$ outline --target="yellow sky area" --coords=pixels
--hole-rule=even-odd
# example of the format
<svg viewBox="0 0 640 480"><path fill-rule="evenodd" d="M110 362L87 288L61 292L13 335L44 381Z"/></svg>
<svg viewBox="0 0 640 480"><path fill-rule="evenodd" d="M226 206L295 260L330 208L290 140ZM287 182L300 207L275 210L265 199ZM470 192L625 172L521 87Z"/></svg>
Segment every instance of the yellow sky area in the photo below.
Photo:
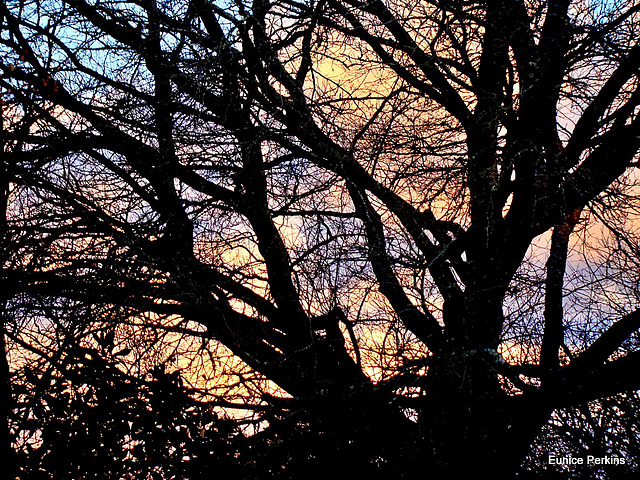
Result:
<svg viewBox="0 0 640 480"><path fill-rule="evenodd" d="M195 256L205 264L222 265L226 271L235 273L242 278L242 284L248 287L261 296L267 296L269 289L266 266L255 242L252 238L248 227L238 226L233 234L236 238L223 243L205 238L197 238L195 245ZM241 313L245 313L246 305L238 301L231 305Z"/></svg>
<svg viewBox="0 0 640 480"><path fill-rule="evenodd" d="M515 339L502 342L497 349L498 353L507 364L515 366L522 365L539 365L540 359L540 353L541 347L539 343L535 343L529 339ZM565 351L561 348L558 353L561 367L569 364L570 360ZM580 352L575 349L571 350L572 355L577 356ZM525 382L530 380L524 379Z"/></svg>
<svg viewBox="0 0 640 480"><path fill-rule="evenodd" d="M511 340L502 342L499 346L497 350L505 362L511 365L536 364L539 362L539 357L540 347L536 344L518 339L519 340Z"/></svg>
<svg viewBox="0 0 640 480"><path fill-rule="evenodd" d="M373 379L381 379L391 374L397 362L399 346L395 344L400 341L396 334L392 334L389 330L393 316L386 298L369 285L367 281L362 280L360 286L351 285L351 295L343 299L346 303L345 307L349 310L358 309L360 315L366 318L379 318L384 320L378 322L366 323L358 327L356 333L362 356L363 370ZM246 272L252 268L257 268L265 276L264 263L254 263L258 254L256 246L252 255L230 253L224 256L228 267L241 268ZM218 382L225 386L232 376L221 375L219 370L210 365L200 371L206 373L200 379L193 381L204 388L210 388ZM285 242L289 248L297 248L301 240L299 231L295 225L283 224L279 226ZM238 300L232 300L230 304L234 310L247 315L257 314L250 306ZM252 285L257 281L251 280L247 285L252 287L259 295L266 295L269 286L260 280L260 285ZM307 306L311 315L325 313L326 305L312 303ZM348 349L355 361L355 351L345 327L341 325ZM238 371L236 367L243 363L237 358L231 365L230 372ZM403 345L403 349L408 354L414 348ZM183 357L183 362L190 363L195 359ZM216 373L215 377L207 378L207 372ZM402 339L403 344L412 343L407 339ZM275 394L276 390L269 389L269 393Z"/></svg>
<svg viewBox="0 0 640 480"><path fill-rule="evenodd" d="M363 104L367 110L376 108L371 104L388 95L397 85L397 77L388 66L381 64L376 60L373 52L363 45L351 44L344 42L336 41L315 59L314 76L308 79L305 88L310 97L331 98L338 101L342 100L346 102L359 101Z"/></svg>
<svg viewBox="0 0 640 480"><path fill-rule="evenodd" d="M169 370L179 369L189 385L201 391L201 399L214 402L218 397L241 405L246 402L252 404L256 402L261 392L280 397L288 397L287 393L269 380L256 373L228 349L214 340L206 340L194 335L172 331L179 327L200 332L203 327L176 317L162 317L149 313L143 317L133 318L129 324L119 326L117 338L133 351L123 361L123 365L136 365L146 372L157 364L164 363ZM384 310L386 301L379 292L371 292L360 314L381 319L357 325L355 332L361 356L363 371L376 382L392 375L402 363L402 357L415 358L429 353L397 323L389 322ZM355 350L346 328L341 325L346 346L352 357L356 359ZM167 331L158 336L164 327ZM138 352L146 352L142 357ZM150 344L144 348L145 341ZM240 415L240 410L233 415Z"/></svg>
<svg viewBox="0 0 640 480"><path fill-rule="evenodd" d="M390 328L392 323L387 322L379 324L364 324L358 327L356 333L360 351L363 372L376 383L387 379L396 375L407 359L412 360L428 356L428 350L403 328Z"/></svg>
<svg viewBox="0 0 640 480"><path fill-rule="evenodd" d="M11 372L14 373L28 366L34 366L39 364L41 360L41 356L36 352L21 345L12 338L15 334L21 341L34 346L40 351L52 354L55 349L56 343L55 337L45 327L30 322L29 328L25 328L21 323L19 331L10 330L13 334L5 338L7 361Z"/></svg>
<svg viewBox="0 0 640 480"><path fill-rule="evenodd" d="M422 96L398 91L404 84L389 66L381 64L373 52L361 42L346 42L338 38L329 41L325 50L314 57L314 74L309 76L305 87L311 103L318 102L323 113L318 116L318 125L344 147L350 147L356 134L366 128L354 152L356 159L382 183L393 188L396 193L412 203L427 201L433 212L445 216L449 220L458 220L457 213L463 213L459 221L464 221L465 210L450 204L465 194L460 174L455 181L453 173L447 178L441 173L430 175L424 173L430 168L460 167L465 152L460 135L455 133L455 121L441 108ZM451 145L447 147L448 157L436 157L427 153L432 142L437 142L441 153L443 139ZM418 177L407 174L413 171L420 172ZM427 183L415 182L416 178L421 178Z"/></svg>
<svg viewBox="0 0 640 480"><path fill-rule="evenodd" d="M224 414L237 418L247 418L251 416L250 406L261 403L260 395L264 393L278 397L290 397L287 393L269 380L254 372L224 346L214 340L206 340L196 335L190 335L173 331L179 328L196 332L202 331L202 327L192 322L187 322L175 316L163 317L153 314L148 314L117 325L113 354L126 348L131 349L130 353L116 357L119 367L124 371L134 375L143 375L158 365L164 365L168 372L179 370L188 386L199 391L196 395L199 401L211 402L212 407ZM372 323L357 326L357 334L364 372L375 382L384 380L395 374L405 359L414 359L428 356L428 351L401 328L390 328L388 322ZM521 342L504 343L500 346L499 353L510 364L533 363L537 360L537 347ZM31 330L23 329L21 335L26 340L53 355L60 341L50 328L42 325ZM40 360L36 354L10 342L8 352L12 370L16 371L28 365L35 366ZM99 348L92 334L87 331L82 342L86 347ZM238 408L217 404L218 400L235 404ZM349 348L353 350L347 332L343 330ZM100 325L96 324L91 331L100 331Z"/></svg>
<svg viewBox="0 0 640 480"><path fill-rule="evenodd" d="M316 72L337 85L353 98L365 96L370 93L387 96L396 82L397 76L389 66L383 64L372 50L364 41L345 37L342 33L334 31L329 33L323 31L327 38L323 40L323 52L317 52L314 60ZM457 58L460 54L455 43L442 31L443 13L437 6L417 0L395 1L387 5L418 46L430 55L433 49L441 58ZM481 37L482 28L474 24L467 16L465 20L455 19L451 15L446 19L448 32L460 39L463 35L466 40L465 53L473 63L478 61L480 51L475 46ZM387 28L383 27L378 20L371 16L362 15L361 20L367 30L372 34L387 38L392 38ZM416 71L416 76L420 78L417 67L402 52L396 51L392 53L400 65L404 65L411 71ZM313 92L314 83L306 86ZM388 53L393 52L389 47L385 47Z"/></svg>
<svg viewBox="0 0 640 480"><path fill-rule="evenodd" d="M368 122L384 101L398 94L398 90L406 85L390 67L382 62L368 46L359 41L346 41L342 38L328 39L328 46L321 52L315 52L313 72L309 75L305 84L305 90L311 103L317 102L323 104L324 117L332 120L332 125L354 131ZM433 103L423 98L421 102L411 100L422 104L415 107L427 112L431 118L442 118L446 116L442 109L430 107ZM396 54L399 63L411 64L411 61L400 54Z"/></svg>
<svg viewBox="0 0 640 480"><path fill-rule="evenodd" d="M288 395L276 384L255 372L217 340L204 338L199 334L205 331L204 327L196 322L188 321L176 316L161 316L151 313L131 318L128 322L118 325L116 338L119 346L114 349L131 348L131 353L119 359L120 368L135 375L143 375L158 365L164 365L167 372L179 370L188 387L198 391L194 395L199 401L210 402L216 410L238 418L246 417L248 411L244 406L260 404L260 393L283 397ZM237 405L237 409L216 404L218 400Z"/></svg>
<svg viewBox="0 0 640 480"><path fill-rule="evenodd" d="M24 116L24 113L22 109L16 105L12 104L7 104L0 96L0 110L2 118L2 125L4 129L14 127L21 122Z"/></svg>

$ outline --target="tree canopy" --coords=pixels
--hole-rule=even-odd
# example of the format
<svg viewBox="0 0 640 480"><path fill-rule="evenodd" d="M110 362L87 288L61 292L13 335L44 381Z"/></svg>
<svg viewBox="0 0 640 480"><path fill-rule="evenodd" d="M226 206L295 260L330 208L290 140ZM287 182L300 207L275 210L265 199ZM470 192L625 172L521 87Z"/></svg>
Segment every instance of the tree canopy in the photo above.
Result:
<svg viewBox="0 0 640 480"><path fill-rule="evenodd" d="M368 478L405 478L420 469L434 478L466 478L487 471L495 478L560 477L590 471L602 476L635 474L640 468L637 422L640 357L640 184L637 170L640 145L640 3L631 1L293 0L8 0L0 6L0 94L2 98L2 280L0 304L5 352L1 404L9 421L2 446L15 460L15 475L27 478L203 478L212 471L243 478L300 478L310 472ZM571 469L548 465L548 454L620 457L622 464Z"/></svg>

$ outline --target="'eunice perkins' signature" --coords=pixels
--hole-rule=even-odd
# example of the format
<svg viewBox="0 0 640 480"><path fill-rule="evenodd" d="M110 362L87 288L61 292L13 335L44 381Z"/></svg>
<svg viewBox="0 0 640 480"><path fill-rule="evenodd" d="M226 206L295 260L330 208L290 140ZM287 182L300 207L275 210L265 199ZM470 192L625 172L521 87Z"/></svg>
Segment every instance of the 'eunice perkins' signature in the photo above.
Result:
<svg viewBox="0 0 640 480"><path fill-rule="evenodd" d="M592 455L588 455L585 457L575 457L569 456L561 457L550 454L548 457L548 463L551 465L581 465L585 464L590 465L624 465L627 463L625 458L623 457L610 456L598 457Z"/></svg>

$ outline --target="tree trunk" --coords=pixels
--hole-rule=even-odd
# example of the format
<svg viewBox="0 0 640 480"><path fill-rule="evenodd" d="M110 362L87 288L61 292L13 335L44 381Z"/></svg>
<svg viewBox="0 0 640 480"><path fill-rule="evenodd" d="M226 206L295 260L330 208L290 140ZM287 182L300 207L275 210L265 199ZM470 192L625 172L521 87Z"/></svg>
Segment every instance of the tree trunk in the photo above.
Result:
<svg viewBox="0 0 640 480"><path fill-rule="evenodd" d="M432 478L451 479L475 478L483 475L493 479L512 479L523 460L529 446L550 414L539 405L524 405L519 398L510 396L502 389L495 367L496 358L489 352L478 350L454 353L438 360L432 368L432 379L421 417L423 431L437 464L437 474Z"/></svg>

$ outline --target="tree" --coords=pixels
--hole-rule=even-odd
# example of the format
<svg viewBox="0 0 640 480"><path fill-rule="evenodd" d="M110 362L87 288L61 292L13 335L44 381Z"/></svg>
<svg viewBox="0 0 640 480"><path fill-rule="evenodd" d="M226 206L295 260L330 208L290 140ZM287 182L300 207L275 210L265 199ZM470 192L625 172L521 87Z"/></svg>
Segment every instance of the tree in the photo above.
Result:
<svg viewBox="0 0 640 480"><path fill-rule="evenodd" d="M535 439L567 415L596 414L586 406L612 398L634 399L638 383L639 273L637 160L640 146L638 25L640 6L636 1L426 1L342 0L164 1L14 0L0 5L3 130L3 323L10 351L29 351L47 365L29 381L30 357L11 362L14 394L41 381L48 367L64 378L87 369L62 363L72 345L94 351L138 380L154 369L146 345L156 345L155 366L176 359L161 350L177 340L193 347L181 359L208 353L212 366L221 358L237 358L226 366L227 392L216 396L224 405L253 409L256 431L238 458L262 474L294 478L311 469L326 473L406 476L420 467L434 478L465 478L483 470L498 478L511 478L530 452ZM116 335L132 352L117 357L100 342ZM81 375L75 386L94 385ZM12 398L7 381L3 398Z"/></svg>

